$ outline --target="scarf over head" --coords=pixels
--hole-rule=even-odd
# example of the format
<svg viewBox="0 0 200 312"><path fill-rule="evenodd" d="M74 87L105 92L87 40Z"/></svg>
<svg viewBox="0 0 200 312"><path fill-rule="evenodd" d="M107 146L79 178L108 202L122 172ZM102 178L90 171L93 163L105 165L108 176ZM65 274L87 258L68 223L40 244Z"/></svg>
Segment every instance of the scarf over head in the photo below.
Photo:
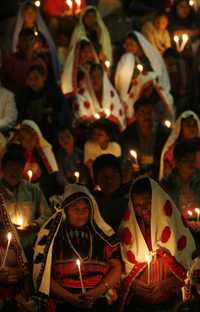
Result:
<svg viewBox="0 0 200 312"><path fill-rule="evenodd" d="M165 156L166 154L179 137L181 133L181 126L182 120L190 117L194 118L196 120L198 129L198 137L200 137L200 120L196 113L192 112L194 111L187 110L189 111L184 111L178 118L174 124L171 132L164 146L161 154L160 165L159 180L161 180L163 178L164 174L164 164Z"/></svg>
<svg viewBox="0 0 200 312"><path fill-rule="evenodd" d="M140 177L134 181L130 189L130 193L129 204L124 216L121 226L120 232L121 236L121 246L122 258L125 264L125 274L122 289L120 295L120 311L122 311L133 282L137 277L147 266L147 256L150 255L150 251L145 240L138 223L132 202L131 195L134 184L141 179L149 179L152 191L151 210L151 239L152 251L163 257L164 263L168 266L170 270L179 280L183 282L186 276L186 273L191 264L192 258L192 254L195 249L195 244L189 229L184 226L181 216L177 208L171 199L163 189L153 179L146 177Z"/></svg>
<svg viewBox="0 0 200 312"><path fill-rule="evenodd" d="M99 212L97 204L94 198L91 194L86 187L75 184L71 184L66 187L64 194L57 199L57 206L58 208L56 212L43 226L38 234L34 249L34 257L33 278L35 290L40 293L49 296L50 289L51 271L52 261L53 247L55 239L58 233L61 226L66 219L65 209L70 205L76 201L80 199L85 199L89 202L91 210L89 222L92 230L103 240L108 244L112 246L118 244L116 237L113 230L102 218Z"/></svg>
<svg viewBox="0 0 200 312"><path fill-rule="evenodd" d="M60 77L60 66L58 60L56 47L51 36L47 27L37 7L36 8L35 6L37 15L36 20L36 25L38 30L44 37L47 43L51 57L51 59L55 76L57 81L59 81ZM23 27L23 10L25 6L26 5L30 3L31 4L33 3L29 0L23 3L20 8L18 12L16 23L13 36L12 49L13 53L17 51L17 47L19 36L20 33Z"/></svg>
<svg viewBox="0 0 200 312"><path fill-rule="evenodd" d="M38 143L36 147L49 174L58 171L58 166L54 155L52 149L51 145L46 141L41 132L39 128L35 122L31 120L23 120L21 124L21 127L26 126L30 127L33 130L37 137L38 141Z"/></svg>
<svg viewBox="0 0 200 312"><path fill-rule="evenodd" d="M135 56L131 53L125 53L121 58L117 66L115 77L115 85L126 108L127 113L127 117L130 122L134 119L133 115L134 115L133 105L142 94L144 90L150 86L154 86L166 110L169 114L172 120L174 119L173 99L170 93L170 82L166 67L161 55L157 50L141 33L135 31L133 32L137 39L145 55L149 61L152 68L152 70L144 73L142 72L132 81L132 77L136 64L136 60ZM131 89L129 88L131 83L132 82L132 86Z"/></svg>
<svg viewBox="0 0 200 312"><path fill-rule="evenodd" d="M100 28L100 38L99 38L103 53L107 59L108 60L112 63L112 46L110 36L106 26L104 23L102 18L96 7L92 6L87 6L82 12L79 18L79 21L77 26L76 26L71 38L70 47L72 48L80 38L85 37L87 37L87 35L83 21L84 16L87 12L88 11L92 9L96 12L97 19L97 23Z"/></svg>

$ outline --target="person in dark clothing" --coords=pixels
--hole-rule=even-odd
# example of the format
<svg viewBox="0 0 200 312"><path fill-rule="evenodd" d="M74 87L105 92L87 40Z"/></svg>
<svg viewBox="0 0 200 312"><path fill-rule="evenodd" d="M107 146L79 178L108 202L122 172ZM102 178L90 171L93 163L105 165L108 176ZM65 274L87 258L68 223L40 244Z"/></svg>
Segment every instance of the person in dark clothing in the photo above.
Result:
<svg viewBox="0 0 200 312"><path fill-rule="evenodd" d="M130 158L130 151L135 150L137 154L137 160L140 167L140 173L147 173L151 176L157 179L158 175L160 157L163 146L169 134L170 130L166 126L159 122L155 122L154 117L154 106L152 102L148 98L144 98L139 100L134 104L135 116L135 121L122 133L121 138L121 143L123 156L125 159Z"/></svg>
<svg viewBox="0 0 200 312"><path fill-rule="evenodd" d="M94 193L95 198L99 206L100 213L106 222L117 232L123 215L128 203L128 200L124 191L122 187L122 175L120 162L118 158L113 155L109 154L105 154L96 158L93 164L93 168L94 180L97 187L101 191L97 190Z"/></svg>

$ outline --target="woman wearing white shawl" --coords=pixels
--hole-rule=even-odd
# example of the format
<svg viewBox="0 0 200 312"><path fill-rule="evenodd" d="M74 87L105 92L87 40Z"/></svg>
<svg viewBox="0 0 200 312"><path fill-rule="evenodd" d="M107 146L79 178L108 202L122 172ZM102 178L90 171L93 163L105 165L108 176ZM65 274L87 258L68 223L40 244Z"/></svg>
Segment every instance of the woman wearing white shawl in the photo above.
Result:
<svg viewBox="0 0 200 312"><path fill-rule="evenodd" d="M125 129L126 125L126 120L124 108L122 103L115 89L112 85L108 77L101 64L95 63L91 65L88 75L87 73L83 78L84 82L82 83L82 87L79 89L76 100L74 104L75 120L76 123L79 123L83 121L92 122L96 119L104 117L116 124L121 131ZM98 84L101 90L100 93L100 100L96 94L100 91L94 90L94 85L97 85L97 75L99 80ZM91 77L94 76L94 78Z"/></svg>
<svg viewBox="0 0 200 312"><path fill-rule="evenodd" d="M173 99L170 93L170 83L169 78L166 67L162 58L160 54L147 40L143 35L136 31L127 35L127 40L132 40L134 45L137 44L146 60L147 65L146 69L144 63L140 62L140 57L136 53L132 51L127 47L128 53L123 54L118 64L115 75L115 84L116 88L119 93L121 98L124 103L128 120L130 122L134 120L134 110L133 106L137 99L142 96L143 92L151 86L153 86L157 92L164 106L164 110L168 113L171 119L173 120L174 116Z"/></svg>
<svg viewBox="0 0 200 312"><path fill-rule="evenodd" d="M192 118L196 121L197 131L197 137L200 137L200 121L198 116L193 111L187 110L189 111L184 111L178 118L175 123L172 129L171 133L166 142L164 146L161 154L160 165L159 177L159 181L161 181L164 176L169 173L169 171L173 169L174 165L173 157L173 153L174 145L176 144L177 140L181 138L182 134L182 122L183 120L188 118ZM195 138L196 136L196 131L189 126L191 129L191 135L192 135L191 139ZM198 168L200 168L200 164L198 160L199 157L197 156L197 164ZM184 137L183 137L183 139L188 139ZM199 155L199 152L196 154Z"/></svg>
<svg viewBox="0 0 200 312"><path fill-rule="evenodd" d="M140 298L139 305L144 305L143 311L172 311L172 307L165 309L165 304L170 304L177 300L186 277L186 273L190 266L192 261L192 254L195 249L195 245L192 236L190 232L183 223L179 212L169 196L164 191L155 181L150 178L144 176L135 180L130 189L129 205L123 219L120 230L122 259L125 263L125 269L124 278L120 294L119 307L119 311L124 311L125 304L129 304L130 310L137 307L137 301L133 301L133 307L130 303L131 299ZM159 310L157 305L161 305Z"/></svg>
<svg viewBox="0 0 200 312"><path fill-rule="evenodd" d="M93 6L87 6L82 12L79 18L79 20L78 24L75 28L71 38L70 47L72 48L80 38L85 37L91 40L92 42L91 38L88 37L88 33L85 24L84 25L86 16L92 12L94 12L94 17L92 17L93 21L91 22L95 23L91 26L94 27L93 32L95 32L97 37L96 40L98 41L97 44L99 44L103 54L103 58L107 59L111 64L112 62L112 46L110 36L108 31L97 9ZM96 19L95 17L96 14Z"/></svg>
<svg viewBox="0 0 200 312"><path fill-rule="evenodd" d="M61 298L57 303L62 303L66 308L66 310L73 311L80 311L77 305L81 305L81 298L77 299L81 291L81 287L76 260L80 258L83 286L85 290L85 299L93 290L102 288L102 294L109 298L107 292L112 293L111 289L119 282L120 274L120 265L118 255L115 253L119 252L119 244L111 227L105 223L100 214L95 199L85 187L75 184L71 184L66 187L63 195L56 199L57 212L46 222L38 234L34 249L33 279L35 290L39 297L43 296L48 301L54 288L55 280L59 283L59 287L63 289L62 294L66 294L65 301L61 294L56 298ZM83 222L83 217L76 219L78 223L70 224L69 208L78 204L80 209L80 200L88 204L89 214L87 218L85 217ZM109 272L105 269L107 261L105 256L101 256L102 251L100 247L103 244L109 250L110 256L117 264L119 271L114 277L112 271L112 263L109 269ZM74 302L75 308L69 304L70 300L67 299L67 293L76 299ZM80 237L78 241L74 246L73 231L76 230L76 237ZM87 248L79 248L84 244L83 239L91 247ZM66 244L60 245L59 240L63 241L63 237ZM55 266L57 270L58 277L56 277ZM98 300L98 295L93 302ZM90 310L94 311L91 305ZM60 246L60 249L58 253L58 246ZM57 257L60 252L61 257ZM52 308L50 311L56 311Z"/></svg>
<svg viewBox="0 0 200 312"><path fill-rule="evenodd" d="M20 8L18 12L17 19L14 31L13 38L12 47L12 51L15 52L17 51L17 47L19 35L24 25L24 18L23 13L24 15L24 11L29 5L36 12L36 16L35 25L32 25L36 27L35 31L35 35L38 35L38 32L42 34L42 35L45 39L48 46L51 58L54 74L57 81L59 81L60 77L60 66L58 60L56 47L51 36L45 23L40 13L38 8L29 0L23 3Z"/></svg>

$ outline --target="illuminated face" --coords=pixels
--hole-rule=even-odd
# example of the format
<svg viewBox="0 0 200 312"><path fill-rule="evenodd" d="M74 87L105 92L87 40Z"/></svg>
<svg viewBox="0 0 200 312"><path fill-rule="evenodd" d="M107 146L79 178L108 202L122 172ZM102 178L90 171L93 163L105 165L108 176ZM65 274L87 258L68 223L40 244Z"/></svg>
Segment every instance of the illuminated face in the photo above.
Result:
<svg viewBox="0 0 200 312"><path fill-rule="evenodd" d="M182 19L187 18L190 13L191 8L188 2L189 1L182 0L184 1L180 1L177 5L177 9L176 7L178 17Z"/></svg>
<svg viewBox="0 0 200 312"><path fill-rule="evenodd" d="M19 139L21 144L24 149L28 151L32 151L36 146L38 142L38 138L36 132L35 134L34 130L29 127L30 126L23 125L20 130L19 135Z"/></svg>
<svg viewBox="0 0 200 312"><path fill-rule="evenodd" d="M30 72L28 76L26 81L26 85L28 86L35 92L41 91L43 88L45 83L45 79L42 75L41 76L39 72L38 74L38 71L34 71Z"/></svg>
<svg viewBox="0 0 200 312"><path fill-rule="evenodd" d="M98 93L102 91L102 86L103 82L102 71L99 69L95 69L90 72L90 78L93 89L95 93Z"/></svg>
<svg viewBox="0 0 200 312"><path fill-rule="evenodd" d="M151 220L151 202L152 198L151 194L147 193L142 193L140 194L132 194L132 199L133 207L135 211L136 215L137 215L143 220L145 224L149 225Z"/></svg>
<svg viewBox="0 0 200 312"><path fill-rule="evenodd" d="M90 211L90 206L88 201L84 199L80 199L76 201L69 206L68 205L66 213L67 217L67 221L69 225L76 227L82 227L88 223Z"/></svg>
<svg viewBox="0 0 200 312"><path fill-rule="evenodd" d="M183 139L187 140L195 138L198 136L198 129L197 122L193 117L189 117L187 118L182 120L181 125L181 135L183 138Z"/></svg>
<svg viewBox="0 0 200 312"><path fill-rule="evenodd" d="M121 182L121 177L119 172L117 169L110 167L105 167L100 170L97 176L97 179L96 184L100 186L101 190L104 194L111 194L118 190L120 188Z"/></svg>
<svg viewBox="0 0 200 312"><path fill-rule="evenodd" d="M20 164L16 162L10 161L2 169L4 179L9 185L13 186L13 187L18 185L22 178L24 169L24 165Z"/></svg>
<svg viewBox="0 0 200 312"><path fill-rule="evenodd" d="M98 129L94 129L92 135L92 141L96 143L103 149L107 148L108 144L110 140L109 136L106 131L102 130L104 129L100 129L96 128Z"/></svg>
<svg viewBox="0 0 200 312"><path fill-rule="evenodd" d="M23 12L23 18L25 27L32 28L34 25L36 21L37 13L35 9L31 6L26 6Z"/></svg>
<svg viewBox="0 0 200 312"><path fill-rule="evenodd" d="M73 149L74 143L74 139L71 133L66 129L62 131L61 131L58 136L58 139L59 143L63 149L68 150L69 150Z"/></svg>
<svg viewBox="0 0 200 312"><path fill-rule="evenodd" d="M167 28L168 24L168 18L165 16L158 16L155 20L154 24L155 28L159 31L163 31Z"/></svg>
<svg viewBox="0 0 200 312"><path fill-rule="evenodd" d="M124 43L124 47L126 51L138 56L141 54L141 49L139 44L138 43L138 42L131 38L127 38Z"/></svg>

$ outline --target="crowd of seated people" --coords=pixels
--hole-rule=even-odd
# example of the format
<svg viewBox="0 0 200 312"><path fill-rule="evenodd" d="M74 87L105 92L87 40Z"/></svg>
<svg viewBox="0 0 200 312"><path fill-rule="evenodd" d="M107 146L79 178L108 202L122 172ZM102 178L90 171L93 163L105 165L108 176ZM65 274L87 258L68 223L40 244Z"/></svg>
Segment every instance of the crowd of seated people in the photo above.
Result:
<svg viewBox="0 0 200 312"><path fill-rule="evenodd" d="M120 23L110 32L106 24L112 16L107 14L105 19L106 1L82 1L71 8L70 3L63 0L43 0L38 7L38 1L29 0L19 5L11 37L12 45L3 46L5 42L0 42L0 209L0 311L38 312L85 312L144 312L148 311L163 312L199 311L200 301L200 127L199 91L200 73L199 59L200 49L200 22L199 1L176 0L163 3L150 8L145 1L136 2L126 10L129 5L126 1L113 1L117 16L127 17L129 21L129 32L119 31L120 40L116 39ZM62 43L64 53L60 62L60 39L64 35Z"/></svg>

